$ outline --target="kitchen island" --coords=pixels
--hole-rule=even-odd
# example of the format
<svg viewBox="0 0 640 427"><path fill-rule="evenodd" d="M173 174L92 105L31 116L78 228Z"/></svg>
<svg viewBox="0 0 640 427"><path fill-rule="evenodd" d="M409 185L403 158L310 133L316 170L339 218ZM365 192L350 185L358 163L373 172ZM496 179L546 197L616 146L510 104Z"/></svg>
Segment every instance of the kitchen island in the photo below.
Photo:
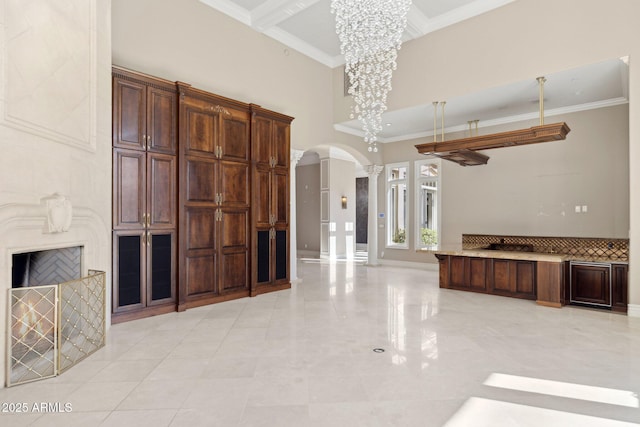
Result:
<svg viewBox="0 0 640 427"><path fill-rule="evenodd" d="M553 307L560 307L565 304L565 273L564 269L566 257L562 255L530 252L503 251L478 249L472 250L466 250L433 251L439 261L439 279L441 288L464 290L520 298L535 300L538 304Z"/></svg>
<svg viewBox="0 0 640 427"><path fill-rule="evenodd" d="M463 235L462 245L434 250L421 250L434 254L439 262L439 284L441 288L467 291L534 300L540 305L560 308L566 304L578 304L610 309L614 311L627 312L628 240L622 239L560 238L511 236Z"/></svg>

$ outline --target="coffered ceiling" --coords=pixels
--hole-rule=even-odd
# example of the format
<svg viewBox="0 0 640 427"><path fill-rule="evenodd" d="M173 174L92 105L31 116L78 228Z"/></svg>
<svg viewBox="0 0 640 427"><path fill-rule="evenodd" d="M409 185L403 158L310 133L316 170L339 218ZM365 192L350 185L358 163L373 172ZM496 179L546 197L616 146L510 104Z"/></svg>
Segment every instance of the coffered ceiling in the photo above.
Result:
<svg viewBox="0 0 640 427"><path fill-rule="evenodd" d="M330 13L331 0L199 0L213 8L230 16L239 21L332 68L344 63L340 50L338 38L335 32L335 16ZM404 41L410 40L447 26L464 20L512 2L515 0L413 0L408 17L408 26L404 35Z"/></svg>
<svg viewBox="0 0 640 427"><path fill-rule="evenodd" d="M332 68L339 66L344 63L335 29L335 16L330 13L331 0L200 0L201 2L286 45ZM545 92L545 117L570 112L628 103L628 67L626 58L614 58L610 60L546 75ZM488 126L538 118L538 86L535 75L529 80L494 88L452 99L446 100L446 132L458 131L468 129L468 121L477 119L479 128ZM516 0L413 0L408 19L408 27L404 34L404 41L410 40L508 4ZM400 110L386 112L383 117L385 126L377 139L382 143L433 135L433 105L429 103ZM333 124L336 130L362 137L361 124L356 120Z"/></svg>

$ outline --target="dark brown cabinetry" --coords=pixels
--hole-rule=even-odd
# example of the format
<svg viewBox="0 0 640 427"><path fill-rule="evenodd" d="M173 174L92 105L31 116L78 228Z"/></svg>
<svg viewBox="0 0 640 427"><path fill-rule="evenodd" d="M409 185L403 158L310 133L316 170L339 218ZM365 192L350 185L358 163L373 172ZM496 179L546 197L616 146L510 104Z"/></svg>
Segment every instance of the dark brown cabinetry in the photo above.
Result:
<svg viewBox="0 0 640 427"><path fill-rule="evenodd" d="M492 259L493 266L492 271L492 293L519 297L529 299L536 299L536 263L533 261L509 260L503 259Z"/></svg>
<svg viewBox="0 0 640 427"><path fill-rule="evenodd" d="M486 293L487 289L489 276L490 260L484 258L464 257L452 256L450 259L449 276L450 274L450 287L455 288L472 290Z"/></svg>
<svg viewBox="0 0 640 427"><path fill-rule="evenodd" d="M576 263L572 262L570 265L570 302L610 307L611 305L611 265L599 263Z"/></svg>
<svg viewBox="0 0 640 427"><path fill-rule="evenodd" d="M180 220L180 286L179 309L249 295L250 254L250 205L251 201L250 156L250 117L248 105L210 94L179 83L180 148L179 152L180 172L179 212Z"/></svg>
<svg viewBox="0 0 640 427"><path fill-rule="evenodd" d="M193 88L189 84L169 81L113 66L113 308L112 319L116 322L228 300L289 287L289 163L291 117Z"/></svg>
<svg viewBox="0 0 640 427"><path fill-rule="evenodd" d="M113 291L113 320L118 321L174 310L176 295L176 183L176 99L175 86L169 82L114 68L113 73Z"/></svg>
<svg viewBox="0 0 640 427"><path fill-rule="evenodd" d="M535 261L528 261L460 256L437 255L439 260L440 278L440 287L472 291L528 299L536 299L536 265Z"/></svg>
<svg viewBox="0 0 640 427"><path fill-rule="evenodd" d="M266 292L290 287L289 272L289 174L290 152L290 124L293 118L266 110L252 104L252 164L253 186L252 217L253 264L251 286L251 296Z"/></svg>
<svg viewBox="0 0 640 427"><path fill-rule="evenodd" d="M614 311L627 312L628 300L628 264L612 264L612 310Z"/></svg>

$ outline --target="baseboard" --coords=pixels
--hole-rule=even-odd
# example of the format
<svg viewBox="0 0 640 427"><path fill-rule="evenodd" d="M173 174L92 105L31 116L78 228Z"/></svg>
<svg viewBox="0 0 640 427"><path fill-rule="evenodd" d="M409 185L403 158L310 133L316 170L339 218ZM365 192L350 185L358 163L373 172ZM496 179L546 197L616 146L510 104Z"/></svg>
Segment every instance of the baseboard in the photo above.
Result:
<svg viewBox="0 0 640 427"><path fill-rule="evenodd" d="M307 250L302 250L298 249L296 252L298 258L320 258L320 253L319 251Z"/></svg>
<svg viewBox="0 0 640 427"><path fill-rule="evenodd" d="M636 304L628 304L627 314L629 317L633 317L640 318L640 305Z"/></svg>
<svg viewBox="0 0 640 427"><path fill-rule="evenodd" d="M435 271L439 271L439 264L437 263L413 262L383 259L379 259L377 260L380 265L393 266L404 267L424 270Z"/></svg>

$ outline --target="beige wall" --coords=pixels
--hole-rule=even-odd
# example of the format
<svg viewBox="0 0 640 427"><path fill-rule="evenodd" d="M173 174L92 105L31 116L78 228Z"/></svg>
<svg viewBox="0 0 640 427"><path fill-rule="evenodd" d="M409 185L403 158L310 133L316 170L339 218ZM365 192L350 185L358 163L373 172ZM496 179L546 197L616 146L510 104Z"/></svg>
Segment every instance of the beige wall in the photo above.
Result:
<svg viewBox="0 0 640 427"><path fill-rule="evenodd" d="M633 0L614 0L605 4L595 0L519 0L508 5L404 44L398 58L398 70L394 72L393 89L389 96L389 109L396 109L429 103L435 100L444 100L479 90L534 78L538 76L623 56L630 55L630 92L629 117L638 117L640 90L640 28L638 21L640 2ZM629 196L630 240L630 314L640 317L640 269L632 267L640 262L640 192L630 192ZM640 182L640 121L631 120L629 124L629 154L625 162L629 165L629 182ZM340 84L334 83L334 121L348 120L348 100L343 99ZM450 233L465 228L462 224L447 225L446 215L443 221ZM342 70L335 69L334 80L342 77ZM416 256L407 252L403 256L409 260ZM383 155L385 162L389 150L385 147ZM610 227L605 224L594 228Z"/></svg>
<svg viewBox="0 0 640 427"><path fill-rule="evenodd" d="M572 130L564 141L483 151L491 158L486 166L463 167L451 162L442 161L441 170L441 242L445 247L461 244L461 233L543 236L596 237L627 238L629 227L629 196L628 141L629 117L627 104L546 118L546 123L566 121ZM385 164L410 160L410 176L413 177L413 161L423 159L413 145L428 141L421 139L385 145ZM409 250L384 248L386 242L381 238L379 248L385 251L385 259L437 262L433 256L414 253L414 239L409 240ZM480 129L483 134L534 126L536 120ZM414 186L410 180L411 204L408 209L410 227L414 221ZM573 208L577 205L587 205L589 211L577 214ZM382 179L379 198L385 200L384 183ZM413 236L414 230L410 228L406 235ZM445 137L451 139L461 135L452 134Z"/></svg>
<svg viewBox="0 0 640 427"><path fill-rule="evenodd" d="M122 66L174 81L179 80L208 91L244 102L253 103L295 117L292 127L291 142L292 148L303 149L332 142L332 94L329 89L332 84L332 74L330 69L219 12L195 0L113 0L113 63Z"/></svg>
<svg viewBox="0 0 640 427"><path fill-rule="evenodd" d="M330 238L335 240L335 254L330 254L340 258L351 256L355 253L355 188L356 184L355 179L355 163L351 161L341 159L331 158L329 161L329 208L330 222L335 224L335 232L330 232ZM341 196L347 196L347 208L343 209L341 203Z"/></svg>
<svg viewBox="0 0 640 427"><path fill-rule="evenodd" d="M287 57L282 45L193 0L138 0L134 2L113 0L113 58L114 63L173 80L180 79L201 88L244 101L254 102L296 117L292 130L292 147L306 150L321 145L339 144L347 150L358 151L364 162L385 163L390 150L377 156L369 156L364 145L355 137L334 133L332 123L347 120L350 102L342 93L342 67L330 70L290 49ZM463 94L626 55L630 55L630 94L629 117L638 117L638 103L632 101L640 98L640 28L638 21L640 3L635 0L613 0L605 4L595 0L519 0L508 5L404 44L400 52L388 108L396 109L449 99ZM640 182L640 121L631 121L629 125L629 182ZM636 223L640 217L640 193L630 194L631 265L640 264L640 228ZM640 308L640 269L630 268L630 300ZM444 218L445 226L453 236L465 227L457 220L449 226ZM494 155L489 167L500 160L507 153ZM621 226L604 224L595 228L609 227L617 233ZM406 251L404 257L411 259L417 255ZM522 229L521 225L513 225L510 229ZM384 198L380 197L380 206L384 206ZM333 86L333 97L328 90Z"/></svg>
<svg viewBox="0 0 640 427"><path fill-rule="evenodd" d="M296 213L297 223L297 247L299 251L309 251L319 255L320 251L320 165L319 163L309 165L299 166L295 168L296 178L296 201L297 209Z"/></svg>

